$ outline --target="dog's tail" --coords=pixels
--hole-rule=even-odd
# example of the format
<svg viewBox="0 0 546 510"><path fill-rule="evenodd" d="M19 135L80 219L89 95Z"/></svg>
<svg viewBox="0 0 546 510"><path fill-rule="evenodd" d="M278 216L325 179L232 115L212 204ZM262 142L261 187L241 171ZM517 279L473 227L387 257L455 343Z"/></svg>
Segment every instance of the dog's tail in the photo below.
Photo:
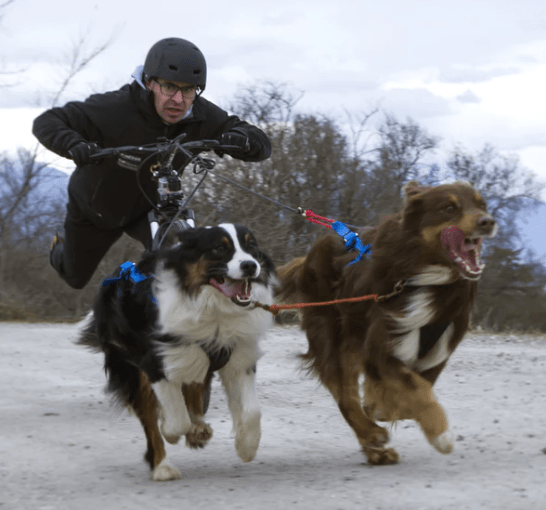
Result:
<svg viewBox="0 0 546 510"><path fill-rule="evenodd" d="M75 344L86 347L95 352L104 354L104 367L107 377L106 393L110 394L115 405L122 407L131 406L137 397L140 386L140 369L129 361L122 351L122 343L109 340L118 338L114 319L110 323L98 322L94 313L90 312L81 325L79 337Z"/></svg>
<svg viewBox="0 0 546 510"><path fill-rule="evenodd" d="M97 326L95 318L93 311L91 311L82 322L80 326L80 333L77 341L76 342L77 345L81 345L90 349L96 352L102 352L102 348L100 340L97 334Z"/></svg>
<svg viewBox="0 0 546 510"><path fill-rule="evenodd" d="M300 257L294 259L281 267L277 268L277 272L280 284L275 296L275 301L279 303L291 304L296 303L302 300L303 296L302 296L300 283L305 261L305 257Z"/></svg>
<svg viewBox="0 0 546 510"><path fill-rule="evenodd" d="M330 234L319 239L311 248L305 257L296 258L277 269L280 282L280 288L276 294L276 302L281 303L292 304L309 300L316 301L326 301L335 299L336 289L343 274L344 267L356 257L355 252L346 249L340 237L336 234Z"/></svg>

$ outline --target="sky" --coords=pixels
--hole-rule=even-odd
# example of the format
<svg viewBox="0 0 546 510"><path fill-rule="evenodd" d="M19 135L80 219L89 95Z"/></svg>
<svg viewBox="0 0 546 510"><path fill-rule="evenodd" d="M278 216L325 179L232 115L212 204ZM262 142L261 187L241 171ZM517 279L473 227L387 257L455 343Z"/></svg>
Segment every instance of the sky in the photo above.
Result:
<svg viewBox="0 0 546 510"><path fill-rule="evenodd" d="M49 104L53 93L59 88L59 77L66 75L66 63L76 42L82 38L88 51L110 41L108 48L74 79L59 102L84 98L93 92L116 89L130 81L131 72L144 61L148 49L158 40L172 35L190 40L204 52L208 66L207 98L224 107L242 87L268 81L285 84L301 98L296 107L303 112L324 114L346 121L346 113L364 114L378 107L403 120L410 117L430 134L441 138L441 149L448 152L458 146L475 153L489 142L501 152L519 157L522 166L546 183L546 4L545 0L313 0L278 0L274 2L213 0L207 1L160 0L140 4L119 0L92 0L76 4L67 0L15 0L3 10L0 33L0 83L12 86L0 88L0 152L36 143L30 132L32 119Z"/></svg>

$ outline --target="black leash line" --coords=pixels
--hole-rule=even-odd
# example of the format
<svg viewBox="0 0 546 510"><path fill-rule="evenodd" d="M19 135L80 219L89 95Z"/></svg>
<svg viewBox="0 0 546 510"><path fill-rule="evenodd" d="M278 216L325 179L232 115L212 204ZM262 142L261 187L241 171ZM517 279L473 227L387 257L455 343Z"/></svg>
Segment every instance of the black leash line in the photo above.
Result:
<svg viewBox="0 0 546 510"><path fill-rule="evenodd" d="M274 200L250 189L220 174L210 169L206 171L217 177L243 190L271 203L277 206L285 209L289 211L302 216L308 219L308 217L306 213L307 211L301 207L295 208L291 207L276 200ZM357 229L364 228L349 224L344 224L351 228Z"/></svg>
<svg viewBox="0 0 546 510"><path fill-rule="evenodd" d="M280 207L288 210L299 215L305 215L305 211L301 207L297 209L291 207L265 196L250 189L216 172L209 169L208 172L221 179L243 190L272 203Z"/></svg>

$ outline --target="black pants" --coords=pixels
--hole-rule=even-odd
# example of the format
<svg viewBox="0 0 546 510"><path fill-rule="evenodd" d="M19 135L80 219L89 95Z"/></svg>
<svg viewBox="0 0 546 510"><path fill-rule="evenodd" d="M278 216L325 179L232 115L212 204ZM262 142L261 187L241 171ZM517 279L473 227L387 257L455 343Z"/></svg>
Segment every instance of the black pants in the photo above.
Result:
<svg viewBox="0 0 546 510"><path fill-rule="evenodd" d="M61 277L72 288L81 289L88 283L96 270L98 265L109 249L124 233L137 240L148 250L151 246L151 234L146 213L142 215L123 227L112 229L99 228L85 216L73 198L69 197L64 227L64 243L57 244L50 255L51 264Z"/></svg>

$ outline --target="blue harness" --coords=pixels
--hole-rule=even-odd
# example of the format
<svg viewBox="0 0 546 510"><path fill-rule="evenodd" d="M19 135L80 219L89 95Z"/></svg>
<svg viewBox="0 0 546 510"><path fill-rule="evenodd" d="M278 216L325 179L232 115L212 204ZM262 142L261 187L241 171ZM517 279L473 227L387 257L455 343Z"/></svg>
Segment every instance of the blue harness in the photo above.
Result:
<svg viewBox="0 0 546 510"><path fill-rule="evenodd" d="M333 230L342 237L345 243L345 248L348 250L355 250L359 253L356 258L347 265L353 264L361 260L364 255L369 256L372 250L372 245L370 244L364 245L358 235L350 229L343 223L336 221L331 224L332 231Z"/></svg>
<svg viewBox="0 0 546 510"><path fill-rule="evenodd" d="M120 270L118 276L111 278L107 278L103 280L101 286L109 286L115 283L123 280L127 281L130 280L135 284L143 281L150 278L154 278L152 274L147 276L140 272L134 263L129 261L127 261L120 265ZM150 292L149 296L152 302L157 306L157 302L154 296Z"/></svg>

